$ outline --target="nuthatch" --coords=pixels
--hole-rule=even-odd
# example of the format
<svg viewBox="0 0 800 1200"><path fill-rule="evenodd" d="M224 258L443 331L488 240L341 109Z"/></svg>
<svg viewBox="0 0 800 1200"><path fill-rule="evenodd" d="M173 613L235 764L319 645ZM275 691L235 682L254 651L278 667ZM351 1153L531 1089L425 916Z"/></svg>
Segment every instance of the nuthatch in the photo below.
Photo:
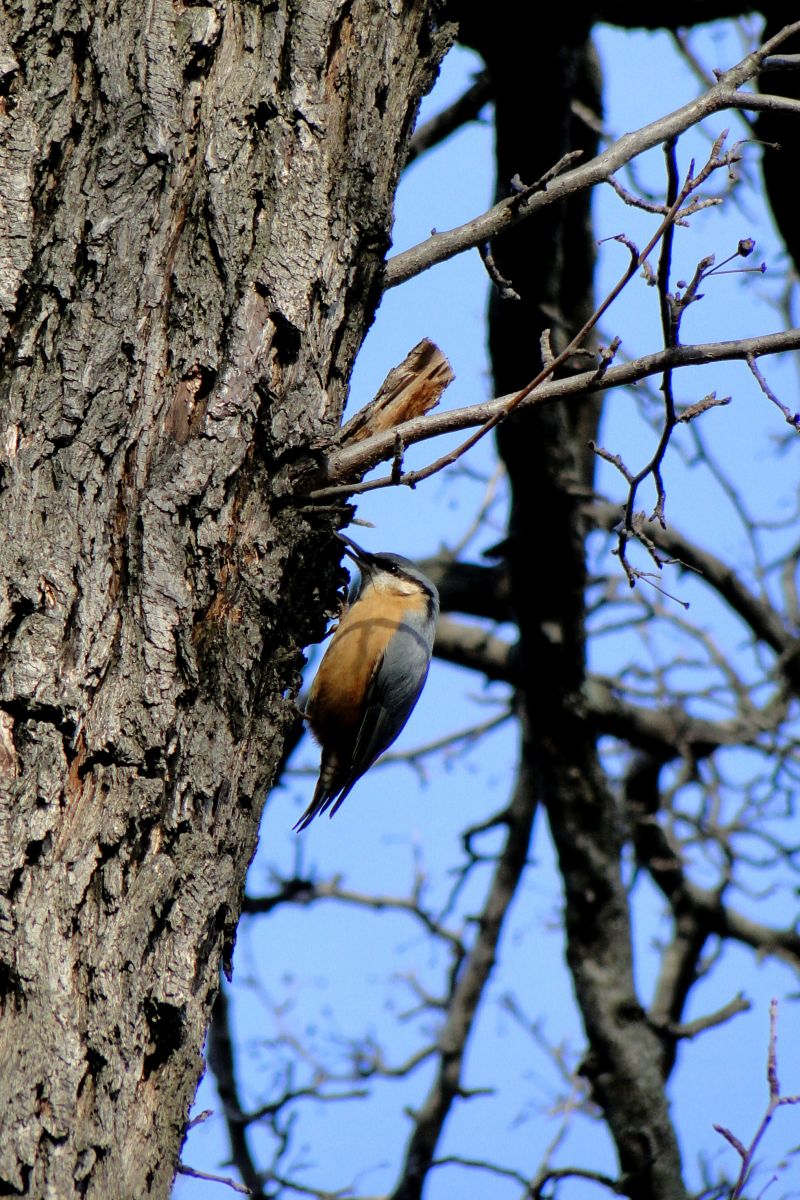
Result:
<svg viewBox="0 0 800 1200"><path fill-rule="evenodd" d="M438 591L432 582L409 560L393 553L369 553L341 534L346 553L359 565L361 579L351 585L348 603L312 685L304 716L321 747L320 775L310 804L294 828L300 831L329 808L332 817L355 784L403 729L420 695L428 673L439 606Z"/></svg>

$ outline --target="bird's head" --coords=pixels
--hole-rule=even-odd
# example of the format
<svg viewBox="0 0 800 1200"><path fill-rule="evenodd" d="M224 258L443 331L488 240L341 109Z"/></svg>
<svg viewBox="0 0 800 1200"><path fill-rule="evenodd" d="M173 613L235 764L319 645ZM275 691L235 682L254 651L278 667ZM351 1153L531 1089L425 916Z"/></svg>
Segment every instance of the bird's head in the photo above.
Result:
<svg viewBox="0 0 800 1200"><path fill-rule="evenodd" d="M337 535L345 544L345 553L355 561L361 573L361 583L356 593L360 594L367 585L382 591L411 596L423 593L427 599L438 606L438 592L431 580L410 560L400 555L388 552L373 553L365 550L346 535Z"/></svg>

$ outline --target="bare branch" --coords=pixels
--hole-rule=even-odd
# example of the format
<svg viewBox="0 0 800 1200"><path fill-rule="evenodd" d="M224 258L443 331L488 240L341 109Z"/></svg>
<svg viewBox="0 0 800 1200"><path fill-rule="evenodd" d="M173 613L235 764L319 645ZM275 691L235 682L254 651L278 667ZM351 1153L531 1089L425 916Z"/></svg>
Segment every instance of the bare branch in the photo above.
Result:
<svg viewBox="0 0 800 1200"><path fill-rule="evenodd" d="M422 908L417 897L375 895L352 891L341 886L340 881L337 877L331 880L297 879L278 880L278 891L270 896L245 896L242 912L252 915L270 912L281 905L290 904L310 905L322 901L336 901L356 907L380 911L388 910L406 913L421 922L427 931L451 946L460 959L467 952L459 935L443 926L426 910Z"/></svg>
<svg viewBox="0 0 800 1200"><path fill-rule="evenodd" d="M727 406L731 400L731 396L717 398L716 393L712 392L701 400L689 406L678 414L676 420L682 423L688 423L712 408L716 407Z"/></svg>
<svg viewBox="0 0 800 1200"><path fill-rule="evenodd" d="M777 929L753 920L723 905L716 893L707 892L693 885L687 885L687 897L708 923L709 930L723 938L727 937L749 946L760 953L771 955L786 961L796 969L800 968L800 934L795 928Z"/></svg>
<svg viewBox="0 0 800 1200"><path fill-rule="evenodd" d="M726 1023L734 1017L751 1009L751 1003L740 993L725 1005L714 1012L689 1022L668 1026L667 1031L671 1037L684 1040L691 1040L706 1031Z"/></svg>
<svg viewBox="0 0 800 1200"><path fill-rule="evenodd" d="M757 637L765 642L779 655L784 657L784 669L793 683L800 682L800 665L798 661L798 647L795 635L785 627L777 611L749 590L729 565L708 551L699 547L674 530L655 527L650 531L654 542L680 564L699 573L746 623ZM619 510L612 504L599 501L587 506L587 510L600 527L614 530L619 520Z"/></svg>
<svg viewBox="0 0 800 1200"><path fill-rule="evenodd" d="M724 1137L739 1155L742 1160L741 1167L737 1181L731 1194L730 1200L737 1200L741 1197L752 1167L756 1151L778 1107L800 1103L800 1095L781 1097L777 1073L777 999L772 999L770 1006L770 1027L767 1063L767 1077L769 1093L769 1102L763 1118L749 1146L745 1146L730 1130L716 1124L712 1127Z"/></svg>
<svg viewBox="0 0 800 1200"><path fill-rule="evenodd" d="M623 520L619 523L616 554L625 572L630 588L643 579L662 591L650 574L633 567L627 555L628 543L635 539L647 549L659 571L663 564L653 549L653 543L643 532L644 517L634 509L639 486L651 477L656 493L656 503L650 519L665 529L666 493L661 469L674 431L680 420L691 420L713 406L708 397L682 414L676 412L673 388L673 369L667 365L662 375L660 387L664 409L663 423L656 448L648 462L636 473L631 472L619 456L595 449L598 454L614 464L624 475L629 485ZM719 271L712 254L698 263L691 281L687 284L679 280L674 295L670 290L671 267L675 222L669 222L664 230L656 282L664 347L667 351L678 346L682 320L688 308L702 298L699 288L704 280ZM692 188L720 164L725 132L714 142L708 161L695 181L693 163L689 169L687 179L680 193L675 138L664 145L667 168L667 204L673 213ZM739 257L748 257L755 246L751 238L739 241L737 249L721 266Z"/></svg>
<svg viewBox="0 0 800 1200"><path fill-rule="evenodd" d="M489 242L478 245L478 249L485 268L500 298L504 300L519 300L520 296L514 289L511 281L504 278L500 272L491 251Z"/></svg>
<svg viewBox="0 0 800 1200"><path fill-rule="evenodd" d="M409 142L406 166L410 165L417 158L425 152L439 144L464 125L477 119L481 110L492 98L493 91L489 71L482 71L476 77L472 85L450 105L435 115L423 125L416 129Z"/></svg>
<svg viewBox="0 0 800 1200"><path fill-rule="evenodd" d="M415 1115L415 1126L408 1144L400 1179L392 1193L391 1200L419 1200L427 1173L435 1157L435 1152L447 1117L455 1099L464 1093L461 1080L464 1057L481 997L491 975L503 924L524 872L536 805L536 796L527 774L523 770L505 816L507 837L500 855L483 909L476 923L477 932L474 944L460 970L452 975L452 991L447 1010L447 1017L439 1038L440 1058L436 1077L421 1108Z"/></svg>
<svg viewBox="0 0 800 1200"><path fill-rule="evenodd" d="M573 1178L582 1179L604 1186L615 1195L625 1195L625 1184L599 1172L576 1167L568 1168L549 1168L531 1184L529 1194L530 1200L544 1200L544 1190L547 1185L554 1181Z"/></svg>
<svg viewBox="0 0 800 1200"><path fill-rule="evenodd" d="M468 625L448 616L441 616L438 623L434 653L438 658L482 673L487 679L514 683L519 681L519 655L515 646L504 639L489 633L478 625Z"/></svg>
<svg viewBox="0 0 800 1200"><path fill-rule="evenodd" d="M394 471L389 479L394 485L400 482L412 487L455 462L515 410L549 378L571 359L608 309L629 283L639 268L647 262L648 256L665 235L669 239L677 215L686 199L695 192L714 171L738 161L739 153L736 148L723 154L722 150L727 134L727 129L715 141L708 159L699 173L695 175L693 162L684 183L670 204L661 222L643 250L637 255L631 243L620 237L628 246L631 256L629 266L594 311L560 353L544 364L536 376L510 399L505 408L487 419L479 429L453 450L421 469L409 472L401 477ZM642 476L653 474L658 484L660 459L657 454ZM663 457L674 422L674 418L664 433L659 451ZM560 168L565 158L547 174L554 175ZM366 491L369 485L362 485Z"/></svg>
<svg viewBox="0 0 800 1200"><path fill-rule="evenodd" d="M748 355L746 359L747 364L761 389L771 402L782 412L787 423L796 430L800 432L800 412L793 412L779 400L758 368L753 357Z"/></svg>
<svg viewBox="0 0 800 1200"><path fill-rule="evenodd" d="M597 735L611 735L653 755L662 763L688 753L696 763L724 746L754 744L768 729L777 727L784 716L784 707L769 705L726 721L713 721L693 716L678 702L652 707L637 706L620 697L617 682L595 674L587 679L583 697L586 708L586 718ZM447 616L440 617L434 653L438 658L481 673L491 680L517 685L522 681L520 656L517 646L474 625L469 625Z"/></svg>
<svg viewBox="0 0 800 1200"><path fill-rule="evenodd" d="M682 345L643 356L629 362L609 367L600 378L594 370L541 384L533 395L528 395L519 405L523 408L556 403L571 398L583 399L588 392L629 385L669 369L728 361L746 361L749 355L755 358L800 349L800 327L746 339L691 345ZM394 484L391 475L363 483L347 483L393 455L397 431L406 447L445 434L483 425L491 420L502 419L516 393L482 403L413 419L398 428L366 439L357 445L333 450L326 461L326 478L332 485L311 490L307 498L313 502L365 492ZM411 475L401 477L400 483L411 484Z"/></svg>
<svg viewBox="0 0 800 1200"><path fill-rule="evenodd" d="M527 1189L529 1180L519 1172L509 1168L505 1168L486 1160L474 1159L453 1155L448 1155L433 1160L430 1165L433 1169L448 1166L459 1166L467 1168L481 1170L496 1176L514 1181Z"/></svg>
<svg viewBox="0 0 800 1200"><path fill-rule="evenodd" d="M757 74L772 50L800 29L800 22L794 22L728 71L702 96L633 133L628 133L591 161L561 175L549 182L544 190L525 196L523 204L517 195L504 200L488 212L450 231L434 234L430 239L390 259L386 268L385 287L390 288L465 250L486 242L499 233L547 206L577 192L606 181L624 165L646 151L679 135L707 117L727 109L762 110L800 112L800 103L785 98L738 91L740 87Z"/></svg>
<svg viewBox="0 0 800 1200"><path fill-rule="evenodd" d="M253 1194L250 1189L236 1181L232 1177L219 1175L198 1170L182 1162L177 1165L177 1174L209 1182L218 1183L226 1186L238 1193L250 1196Z"/></svg>
<svg viewBox="0 0 800 1200"><path fill-rule="evenodd" d="M247 1142L246 1123L240 1102L229 1019L226 993L221 985L216 997L212 1010L207 1057L209 1067L213 1073L222 1105L231 1148L231 1158L245 1183L244 1192L257 1198L263 1197L261 1177L253 1159Z"/></svg>
<svg viewBox="0 0 800 1200"><path fill-rule="evenodd" d="M681 972L672 970L669 978L660 980L652 1015L657 1020L676 1019L692 981L690 977L705 940L709 934L742 942L762 954L772 955L790 963L797 970L800 966L800 933L794 928L782 930L767 926L742 915L724 903L720 889L711 891L698 887L686 878L679 850L657 818L660 801L658 790L659 762L642 761L638 770L629 772L626 782L626 797L633 826L633 840L638 862L648 870L654 882L670 903L679 931L687 913L693 925L692 941L694 958L683 964Z"/></svg>

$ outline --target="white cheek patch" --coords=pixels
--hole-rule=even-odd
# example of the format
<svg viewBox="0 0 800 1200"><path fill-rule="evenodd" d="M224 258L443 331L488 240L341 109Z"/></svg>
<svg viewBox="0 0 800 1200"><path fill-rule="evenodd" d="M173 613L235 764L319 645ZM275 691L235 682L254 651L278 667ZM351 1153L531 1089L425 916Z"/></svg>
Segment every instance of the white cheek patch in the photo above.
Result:
<svg viewBox="0 0 800 1200"><path fill-rule="evenodd" d="M420 587L413 582L404 578L387 575L381 575L375 580L371 582L371 586L377 591L394 595L410 596L420 594Z"/></svg>

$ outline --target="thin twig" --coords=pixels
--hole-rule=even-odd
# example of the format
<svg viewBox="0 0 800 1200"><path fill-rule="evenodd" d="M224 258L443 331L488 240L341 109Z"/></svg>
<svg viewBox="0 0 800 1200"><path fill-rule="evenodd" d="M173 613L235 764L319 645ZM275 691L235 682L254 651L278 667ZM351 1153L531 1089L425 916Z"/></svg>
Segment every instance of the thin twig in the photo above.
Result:
<svg viewBox="0 0 800 1200"><path fill-rule="evenodd" d="M755 1154L761 1140L770 1124L776 1110L781 1106L800 1104L800 1095L780 1096L777 1063L777 1023L778 1001L774 997L770 1003L769 1018L769 1038L767 1062L767 1076L769 1099L767 1109L753 1138L747 1147L729 1130L722 1126L716 1124L712 1127L724 1137L740 1156L742 1162L738 1178L730 1196L730 1200L739 1200L751 1171Z"/></svg>
<svg viewBox="0 0 800 1200"><path fill-rule="evenodd" d="M684 1040L691 1040L710 1029L715 1028L729 1021L734 1017L751 1009L751 1003L740 993L720 1009L689 1022L668 1025L667 1032L674 1038Z"/></svg>
<svg viewBox="0 0 800 1200"><path fill-rule="evenodd" d="M512 281L505 279L502 275L491 252L490 243L479 244L478 250L486 271L495 287L500 298L504 300L520 300L520 295L513 287Z"/></svg>
<svg viewBox="0 0 800 1200"><path fill-rule="evenodd" d="M753 355L747 355L745 361L762 391L768 398L782 413L787 423L792 426L795 430L800 431L800 412L793 412L781 402L769 386L765 378L758 368Z"/></svg>
<svg viewBox="0 0 800 1200"><path fill-rule="evenodd" d="M544 1189L549 1182L573 1178L587 1180L603 1186L616 1195L625 1194L624 1185L600 1172L576 1167L577 1168L550 1168L543 1175L532 1182L529 1193L530 1200L544 1200Z"/></svg>
<svg viewBox="0 0 800 1200"><path fill-rule="evenodd" d="M249 1196L253 1194L249 1188L241 1184L231 1177L200 1171L182 1162L177 1165L177 1173L181 1175L209 1182L218 1183L226 1186L238 1193Z"/></svg>

